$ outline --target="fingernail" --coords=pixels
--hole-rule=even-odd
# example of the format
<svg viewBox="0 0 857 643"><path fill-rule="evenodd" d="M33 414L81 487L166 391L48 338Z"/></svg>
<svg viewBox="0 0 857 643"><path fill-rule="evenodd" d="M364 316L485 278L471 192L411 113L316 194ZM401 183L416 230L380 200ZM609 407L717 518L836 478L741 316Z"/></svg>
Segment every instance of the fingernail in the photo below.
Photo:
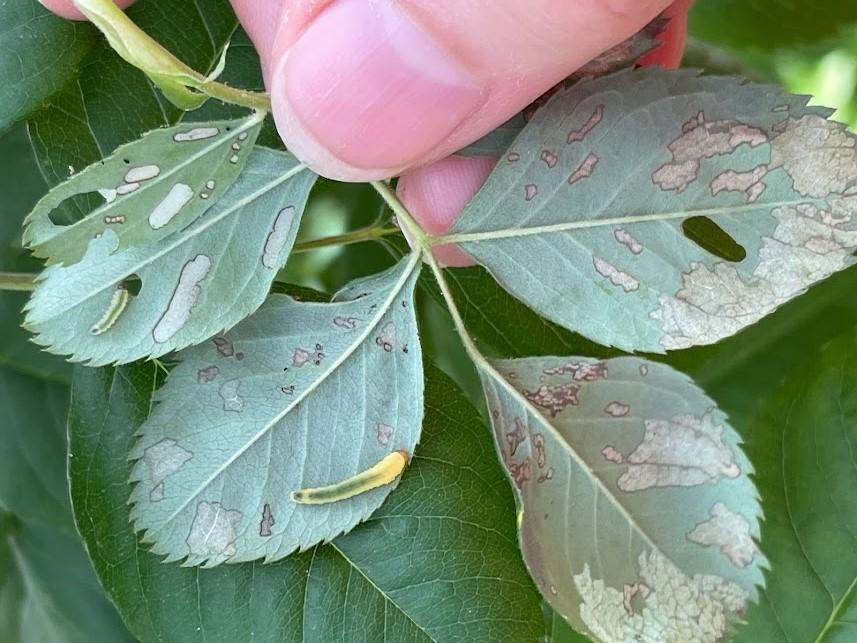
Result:
<svg viewBox="0 0 857 643"><path fill-rule="evenodd" d="M399 8L387 0L337 0L319 14L288 52L285 63L278 72L288 108L307 134L341 162L362 169L401 168L422 158L454 131L483 102L481 92L466 69L443 49L440 44Z"/></svg>

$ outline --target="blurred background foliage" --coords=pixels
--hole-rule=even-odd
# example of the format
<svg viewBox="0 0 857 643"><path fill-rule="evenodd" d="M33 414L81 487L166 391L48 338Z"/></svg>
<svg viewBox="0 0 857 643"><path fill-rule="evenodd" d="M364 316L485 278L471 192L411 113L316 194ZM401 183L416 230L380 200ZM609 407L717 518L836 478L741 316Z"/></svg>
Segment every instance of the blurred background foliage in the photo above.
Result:
<svg viewBox="0 0 857 643"><path fill-rule="evenodd" d="M72 368L35 348L19 325L25 294L0 292L0 641L121 641L131 638L102 592L73 524L67 490L65 420ZM45 48L45 32L69 48L64 63L75 70L62 86L59 74L51 77L50 95L34 95L32 105L9 91L9 81L0 92L0 102L8 101L15 112L0 110L0 271L35 272L39 266L20 249L20 224L31 206L74 165L79 169L119 143L177 116L150 95L144 79L129 72L85 24L71 27L48 15L34 0L0 1L0 12L26 13L27 30L44 23L47 31L32 37L32 45ZM857 270L850 269L825 282L755 326L720 345L675 353L664 359L689 374L729 413L760 470L759 482L768 515L781 509L779 502L795 487L819 488L825 482L801 471L790 476L762 457L782 441L783 427L767 399L780 400L782 380L826 381L831 368L847 368L832 357L850 355L857 319ZM686 65L783 85L792 92L814 95L814 102L836 108L835 118L857 129L857 4L840 0L699 0L693 13ZM775 569L759 606L751 609L745 641L810 640L791 627L828 633L849 592L820 579L818 594L802 595L819 582L811 552L801 552L800 527L773 521L765 525L764 544ZM485 353L500 356L559 353L606 357L612 352L545 322L503 292L482 269L453 271L451 283L469 326ZM401 239L394 238L294 254L278 280L331 293L356 277L378 272L406 250ZM225 0L211 0L208 24L201 25L194 0L140 0L131 14L168 46L201 69L217 57L192 44L194 30L230 34L235 24ZM298 240L307 241L390 222L390 216L370 187L319 181ZM421 324L428 355L459 384L478 407L482 405L478 382L429 277L419 290ZM233 38L226 80L258 86L257 62L245 36L239 30ZM549 641L582 641L547 611ZM843 422L853 420L849 404L857 394L841 387L835 394ZM855 557L831 549L841 572L857 576ZM826 410L808 405L806 425L829 422ZM15 35L14 23L5 33L0 27L0 52ZM188 14L193 20L169 20L165 6ZM7 78L13 65L9 56L0 61L0 76ZM792 612L801 619L798 625L781 616ZM209 105L203 113L218 116L219 106ZM279 144L269 127L265 144ZM833 341L836 356L824 352ZM857 532L853 519L845 527Z"/></svg>

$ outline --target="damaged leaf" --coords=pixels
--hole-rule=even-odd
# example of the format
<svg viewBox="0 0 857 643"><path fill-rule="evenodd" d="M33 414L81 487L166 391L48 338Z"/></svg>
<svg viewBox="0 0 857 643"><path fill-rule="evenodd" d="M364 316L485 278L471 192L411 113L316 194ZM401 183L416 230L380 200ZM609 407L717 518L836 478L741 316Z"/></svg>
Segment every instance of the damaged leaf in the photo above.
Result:
<svg viewBox="0 0 857 643"><path fill-rule="evenodd" d="M580 83L558 94L536 114L456 222L449 238L489 269L507 290L549 319L607 346L656 352L717 342L756 322L821 279L853 264L857 238L857 138L841 125L827 120L828 110L806 106L806 98L782 94L771 87L741 84L740 80L648 69ZM744 251L725 259L704 249L686 235L682 223L692 217L708 217Z"/></svg>
<svg viewBox="0 0 857 643"><path fill-rule="evenodd" d="M353 283L330 303L304 303L275 294L252 317L225 334L179 355L180 362L156 396L157 405L140 431L141 439L130 454L137 462L133 472L132 517L154 552L191 565L213 566L226 561L275 560L346 532L377 509L394 486L389 484L327 505L298 505L290 496L294 491L333 484L368 469L395 450L412 453L420 434L423 411L423 381L420 345L413 308L413 291L420 265L416 254L381 275Z"/></svg>
<svg viewBox="0 0 857 643"><path fill-rule="evenodd" d="M150 131L138 140L118 148L111 156L84 169L56 187L40 200L25 222L24 242L37 256L46 258L49 264L60 263L68 266L81 260L92 240L110 230L116 235L118 251L160 240L186 227L212 206L228 189L244 168L262 124L264 114L254 114L243 119L187 124ZM84 217L74 222L56 221L58 208L68 199L90 193L100 194L99 204Z"/></svg>
<svg viewBox="0 0 857 643"><path fill-rule="evenodd" d="M553 608L577 628L606 643L637 640L719 642L757 594L766 560L756 547L761 509L750 477L751 465L740 449L738 436L717 408L689 379L664 365L627 357L598 362L580 358L547 357L500 361L483 367L481 374L492 419L497 449L521 500L520 537L524 558L536 583Z"/></svg>
<svg viewBox="0 0 857 643"><path fill-rule="evenodd" d="M53 352L95 365L126 362L149 356L157 356L196 343L236 324L262 303L279 268L283 266L294 242L301 216L316 176L288 154L257 147L251 154L244 172L208 212L188 226L158 240L121 250L119 236L110 226L91 241L82 260L70 265L53 264L43 272L27 309L26 326L36 334L35 341ZM130 296L116 294L124 288Z"/></svg>

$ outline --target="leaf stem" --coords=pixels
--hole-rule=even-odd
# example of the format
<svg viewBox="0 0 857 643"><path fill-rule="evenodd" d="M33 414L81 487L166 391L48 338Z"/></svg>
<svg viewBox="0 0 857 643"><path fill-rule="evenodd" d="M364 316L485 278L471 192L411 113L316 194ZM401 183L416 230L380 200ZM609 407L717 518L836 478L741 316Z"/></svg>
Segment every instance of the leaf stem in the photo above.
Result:
<svg viewBox="0 0 857 643"><path fill-rule="evenodd" d="M454 325L468 355L478 368L493 370L487 360L478 349L469 334L445 277L443 270L432 253L433 238L422 229L388 184L377 180L372 185L394 213L400 224L405 228L420 250L425 263L429 266L433 273L453 321Z"/></svg>
<svg viewBox="0 0 857 643"><path fill-rule="evenodd" d="M75 7L82 13L104 34L114 51L130 64L145 72L173 103L186 110L197 108L204 100L205 96L252 109L270 111L270 98L265 94L234 88L205 77L185 64L142 30L111 0L73 0Z"/></svg>
<svg viewBox="0 0 857 643"><path fill-rule="evenodd" d="M364 228L344 233L296 243L293 248L292 254L306 252L325 247L349 245L362 242L378 240L384 237L400 233L400 228L389 226L370 226Z"/></svg>
<svg viewBox="0 0 857 643"><path fill-rule="evenodd" d="M35 289L35 285L37 274L27 273L0 272L0 291L31 291Z"/></svg>

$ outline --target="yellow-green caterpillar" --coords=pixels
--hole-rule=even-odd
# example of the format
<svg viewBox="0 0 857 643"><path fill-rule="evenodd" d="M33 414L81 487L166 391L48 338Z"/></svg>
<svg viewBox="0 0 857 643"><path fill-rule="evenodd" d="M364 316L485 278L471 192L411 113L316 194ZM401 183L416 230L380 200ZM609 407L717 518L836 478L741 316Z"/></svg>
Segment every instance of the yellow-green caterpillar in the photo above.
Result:
<svg viewBox="0 0 857 643"><path fill-rule="evenodd" d="M129 302L130 294L124 284L120 284L117 288L104 315L91 327L90 332L93 335L99 335L108 331L116 322L126 307Z"/></svg>
<svg viewBox="0 0 857 643"><path fill-rule="evenodd" d="M325 504L344 500L392 482L401 475L410 458L410 454L406 450L399 449L389 454L374 466L350 478L332 485L293 491L290 496L295 503L302 504Z"/></svg>

